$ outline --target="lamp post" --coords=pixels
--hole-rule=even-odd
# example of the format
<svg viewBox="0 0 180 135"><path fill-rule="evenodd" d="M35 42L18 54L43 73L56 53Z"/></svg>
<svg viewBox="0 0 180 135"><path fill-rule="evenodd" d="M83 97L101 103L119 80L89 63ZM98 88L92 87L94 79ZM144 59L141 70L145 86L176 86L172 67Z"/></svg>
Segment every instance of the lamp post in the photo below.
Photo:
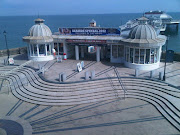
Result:
<svg viewBox="0 0 180 135"><path fill-rule="evenodd" d="M164 73L163 80L164 82L166 79L165 72L166 74L166 69L167 57L167 51L169 38L169 34L167 37L166 49L165 58Z"/></svg>
<svg viewBox="0 0 180 135"><path fill-rule="evenodd" d="M9 62L9 49L7 43L7 37L6 39L7 32L5 31L3 32L5 39L5 40L7 51L8 58L7 59L8 64Z"/></svg>

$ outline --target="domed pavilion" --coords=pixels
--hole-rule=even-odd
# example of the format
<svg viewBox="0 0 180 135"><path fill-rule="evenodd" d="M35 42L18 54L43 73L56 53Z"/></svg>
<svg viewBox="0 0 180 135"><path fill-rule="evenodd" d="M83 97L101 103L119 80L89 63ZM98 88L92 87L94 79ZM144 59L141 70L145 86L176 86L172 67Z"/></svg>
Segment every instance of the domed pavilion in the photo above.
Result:
<svg viewBox="0 0 180 135"><path fill-rule="evenodd" d="M48 26L45 25L43 19L38 18L38 19L35 20L35 25L32 26L29 31L28 36L23 37L23 41L28 43L28 57L30 60L39 61L46 61L54 59L53 55L52 50L54 47L53 42L52 33Z"/></svg>
<svg viewBox="0 0 180 135"><path fill-rule="evenodd" d="M161 35L157 35L155 30L152 26L147 24L147 18L143 17L139 19L139 25L135 26L130 32L128 37L124 39L121 40L122 44L126 45L125 46L125 63L124 61L125 66L129 67L130 68L142 70L151 70L155 69L159 67L160 60L162 47L165 43L166 41L166 37Z"/></svg>

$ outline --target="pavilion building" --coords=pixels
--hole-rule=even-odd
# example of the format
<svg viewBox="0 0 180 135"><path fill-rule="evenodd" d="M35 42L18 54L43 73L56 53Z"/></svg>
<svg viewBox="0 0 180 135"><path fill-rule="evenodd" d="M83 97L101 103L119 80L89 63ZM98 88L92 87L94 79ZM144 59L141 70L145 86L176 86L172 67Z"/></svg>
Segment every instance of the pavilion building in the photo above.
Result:
<svg viewBox="0 0 180 135"><path fill-rule="evenodd" d="M32 26L29 31L28 36L23 37L23 41L27 42L28 44L27 48L28 52L28 57L30 60L39 61L44 61L53 60L54 58L52 52L52 50L54 47L52 35L52 33L48 26L45 25L43 19L38 18L38 19L35 20L35 25Z"/></svg>
<svg viewBox="0 0 180 135"><path fill-rule="evenodd" d="M130 68L138 69L143 70L151 70L155 69L159 67L160 60L162 47L166 41L166 37L162 35L157 35L156 31L152 26L147 24L147 18L143 17L139 19L139 25L132 28L130 32L124 32L120 33L120 30L113 28L104 28L96 26L96 21L94 20L90 21L89 27L79 28L59 28L59 32L57 32L52 35L51 30L44 24L44 20L40 19L35 19L35 25L29 30L29 35L23 38L24 41L28 43L28 57L33 60L40 61L47 61L53 59L52 49L56 49L56 56L60 56L65 53L67 56L67 58L73 58L77 60L84 60L86 59L95 60L98 62L104 60L109 61L113 63L122 63L126 66Z"/></svg>

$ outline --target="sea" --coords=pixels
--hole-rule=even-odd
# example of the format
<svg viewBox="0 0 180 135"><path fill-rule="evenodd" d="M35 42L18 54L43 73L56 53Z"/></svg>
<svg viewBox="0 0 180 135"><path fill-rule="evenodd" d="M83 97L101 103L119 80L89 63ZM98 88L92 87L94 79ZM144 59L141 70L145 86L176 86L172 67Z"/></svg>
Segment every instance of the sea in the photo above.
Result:
<svg viewBox="0 0 180 135"><path fill-rule="evenodd" d="M72 15L40 15L39 17L41 18L45 20L45 24L51 29L52 33L57 32L59 27L87 27L92 19L96 20L97 24L97 26L103 27L114 28L119 28L119 26L124 24L129 20L135 19L141 17L143 13L121 13L117 14L92 14ZM5 36L4 38L3 32L6 31L7 33L6 38L7 36L7 44L9 48L14 48L23 47L27 45L26 43L22 41L22 37L28 35L28 32L30 28L34 25L34 20L39 16L0 16L0 50L6 49ZM178 31L174 30L176 29L171 29L164 33L165 35L169 35L168 48L168 50L173 50L176 52L180 52L180 25ZM170 12L166 14L168 14L172 16L174 20L180 20L180 12Z"/></svg>

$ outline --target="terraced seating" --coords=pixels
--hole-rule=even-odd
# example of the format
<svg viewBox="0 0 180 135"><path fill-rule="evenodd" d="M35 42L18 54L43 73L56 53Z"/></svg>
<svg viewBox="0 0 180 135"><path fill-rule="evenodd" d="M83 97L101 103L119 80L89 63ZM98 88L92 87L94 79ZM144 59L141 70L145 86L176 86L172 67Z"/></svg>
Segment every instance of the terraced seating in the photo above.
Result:
<svg viewBox="0 0 180 135"><path fill-rule="evenodd" d="M108 79L104 79L84 82L74 83L55 84L48 82L43 81L36 73L35 75L33 70L28 68L23 68L20 70L18 70L14 73L12 73L7 76L10 82L18 82L14 89L12 85L12 92L16 97L31 103L47 105L72 105L99 101L112 99L117 98L116 93L114 93L114 88L118 94L118 98L124 98L124 93L119 83L117 78L111 78L112 84L109 83ZM179 106L180 98L180 90L165 83L155 81L141 78L137 78L123 77L122 80L125 85L127 91L126 98L134 98L146 101L150 103L155 106L160 113L171 123L180 131L180 104ZM22 76L26 76L29 83L29 85L25 85L21 84L22 83L17 81L20 80ZM113 83L113 88L112 86Z"/></svg>

